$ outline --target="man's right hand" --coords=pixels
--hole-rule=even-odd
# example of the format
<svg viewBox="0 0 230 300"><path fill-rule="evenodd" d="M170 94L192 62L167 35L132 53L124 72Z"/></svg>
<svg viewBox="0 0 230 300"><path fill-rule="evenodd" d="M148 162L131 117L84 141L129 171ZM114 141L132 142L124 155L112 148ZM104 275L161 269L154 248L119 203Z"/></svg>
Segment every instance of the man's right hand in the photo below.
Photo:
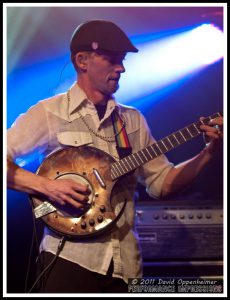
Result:
<svg viewBox="0 0 230 300"><path fill-rule="evenodd" d="M52 201L59 204L65 206L63 205L69 204L77 208L81 208L84 207L89 199L89 197L88 197L91 192L88 186L84 184L78 183L71 179L63 179L55 180L49 179L45 181L44 182L44 192L45 196L49 198Z"/></svg>
<svg viewBox="0 0 230 300"><path fill-rule="evenodd" d="M43 195L52 201L61 205L69 204L77 208L81 208L87 205L88 198L91 192L88 186L84 184L78 183L71 179L61 179L57 180L51 179L37 175L20 167L8 158L7 161L7 187L15 190L25 192L34 196L39 195L39 196Z"/></svg>

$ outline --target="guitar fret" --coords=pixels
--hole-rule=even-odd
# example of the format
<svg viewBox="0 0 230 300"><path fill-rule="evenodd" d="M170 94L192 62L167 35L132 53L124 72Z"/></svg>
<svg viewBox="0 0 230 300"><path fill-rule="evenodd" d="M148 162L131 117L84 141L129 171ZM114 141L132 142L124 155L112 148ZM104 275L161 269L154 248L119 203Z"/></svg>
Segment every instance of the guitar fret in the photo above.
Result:
<svg viewBox="0 0 230 300"><path fill-rule="evenodd" d="M111 166L111 174L113 178L115 174L114 172L114 168L112 164Z"/></svg>
<svg viewBox="0 0 230 300"><path fill-rule="evenodd" d="M172 143L171 142L168 138L163 138L162 141L164 144L167 150L166 152L172 149L173 147Z"/></svg>
<svg viewBox="0 0 230 300"><path fill-rule="evenodd" d="M173 149L174 146L171 141L169 137L167 137L167 139L171 145Z"/></svg>
<svg viewBox="0 0 230 300"><path fill-rule="evenodd" d="M112 165L111 171L116 174L114 175L117 175L117 170L115 169L116 165L115 163L113 164ZM119 174L118 173L118 175L119 175Z"/></svg>
<svg viewBox="0 0 230 300"><path fill-rule="evenodd" d="M121 164L121 161L118 161L117 163L121 169L123 173L126 173L123 168ZM121 172L121 174L122 174L122 173Z"/></svg>
<svg viewBox="0 0 230 300"><path fill-rule="evenodd" d="M175 139L178 144L180 144L180 143L176 137L175 134L172 134L172 135Z"/></svg>
<svg viewBox="0 0 230 300"><path fill-rule="evenodd" d="M135 160L136 161L138 166L140 165L140 163L135 156L136 153L134 153L133 156Z"/></svg>
<svg viewBox="0 0 230 300"><path fill-rule="evenodd" d="M163 138L161 141L164 146L167 152L169 150L166 146L163 140Z"/></svg>
<svg viewBox="0 0 230 300"><path fill-rule="evenodd" d="M124 162L124 160L120 160L120 162L119 162L121 167L124 174L128 172L126 171L129 171L126 166Z"/></svg>
<svg viewBox="0 0 230 300"><path fill-rule="evenodd" d="M130 162L133 164L134 168L138 167L138 165L136 166L130 156L128 156L127 159L129 158Z"/></svg>
<svg viewBox="0 0 230 300"><path fill-rule="evenodd" d="M163 153L167 151L167 149L164 145L161 140L157 143L158 148L161 150L162 154ZM161 148L162 144L164 148L163 149ZM161 144L160 145L160 143L161 143Z"/></svg>
<svg viewBox="0 0 230 300"><path fill-rule="evenodd" d="M142 163L145 163L147 161L145 156L143 152L143 150L141 150L137 152L141 159Z"/></svg>
<svg viewBox="0 0 230 300"><path fill-rule="evenodd" d="M157 142L155 145L159 150L161 155L163 152L160 148Z"/></svg>
<svg viewBox="0 0 230 300"><path fill-rule="evenodd" d="M200 131L197 127L195 123L193 123L194 128L197 130L197 133L200 133Z"/></svg>
<svg viewBox="0 0 230 300"><path fill-rule="evenodd" d="M140 159L143 164L144 162L142 160L141 156L140 156L139 152L136 153Z"/></svg>
<svg viewBox="0 0 230 300"><path fill-rule="evenodd" d="M121 163L125 170L126 173L126 169L129 173L130 169L127 167L125 158L121 160Z"/></svg>
<svg viewBox="0 0 230 300"><path fill-rule="evenodd" d="M117 163L115 163L114 165L113 163L113 168L114 172L118 174L118 177L123 174L120 174L120 171L117 166ZM115 168L116 168L116 169L115 170Z"/></svg>
<svg viewBox="0 0 230 300"><path fill-rule="evenodd" d="M122 174L119 174L115 169L113 165L111 171L112 178L115 178L120 176Z"/></svg>
<svg viewBox="0 0 230 300"><path fill-rule="evenodd" d="M188 125L189 130L191 133L193 137L197 135L197 131L196 127L192 126L194 125L192 123L189 127Z"/></svg>
<svg viewBox="0 0 230 300"><path fill-rule="evenodd" d="M192 139L191 138L191 134L189 133L188 132L186 128L184 128L180 131L182 132L185 139L185 141Z"/></svg>
<svg viewBox="0 0 230 300"><path fill-rule="evenodd" d="M120 162L119 160L116 164L118 172L120 175L121 176L123 174L122 169L120 166Z"/></svg>
<svg viewBox="0 0 230 300"><path fill-rule="evenodd" d="M111 177L112 179L115 178L115 175L113 171L113 166L111 169Z"/></svg>
<svg viewBox="0 0 230 300"><path fill-rule="evenodd" d="M146 161L148 161L148 159L144 153L144 150L142 150L141 153L141 155L142 153Z"/></svg>
<svg viewBox="0 0 230 300"><path fill-rule="evenodd" d="M112 174L112 179L119 178L120 176L120 174L116 172L115 174L113 171L114 177ZM113 170L114 172L114 169Z"/></svg>
<svg viewBox="0 0 230 300"><path fill-rule="evenodd" d="M127 157L126 157L122 160L127 163L128 167L128 170L131 171L132 169L131 165L130 167L128 160L127 162Z"/></svg>
<svg viewBox="0 0 230 300"><path fill-rule="evenodd" d="M151 146L150 146L155 155L156 158L158 155L155 151L154 147L153 146L152 144Z"/></svg>
<svg viewBox="0 0 230 300"><path fill-rule="evenodd" d="M182 132L183 131L179 131L184 140L185 142L186 140L186 139Z"/></svg>
<svg viewBox="0 0 230 300"><path fill-rule="evenodd" d="M179 141L179 145L180 144L184 143L184 139L180 132L181 131L178 131L174 133L177 138L177 140Z"/></svg>
<svg viewBox="0 0 230 300"><path fill-rule="evenodd" d="M125 163L125 159L124 159L120 160L121 167L122 166L123 166L125 173L127 169L128 172L130 170L128 169L127 168L127 167Z"/></svg>
<svg viewBox="0 0 230 300"><path fill-rule="evenodd" d="M157 156L161 155L162 153L158 145L157 144L156 142L155 144L153 144L154 149L155 147L155 151L157 154Z"/></svg>
<svg viewBox="0 0 230 300"><path fill-rule="evenodd" d="M189 130L187 126L185 129L187 130L190 136L190 137L194 137L193 136Z"/></svg>
<svg viewBox="0 0 230 300"><path fill-rule="evenodd" d="M145 148L149 155L151 159L153 158L151 154L148 149L149 148Z"/></svg>

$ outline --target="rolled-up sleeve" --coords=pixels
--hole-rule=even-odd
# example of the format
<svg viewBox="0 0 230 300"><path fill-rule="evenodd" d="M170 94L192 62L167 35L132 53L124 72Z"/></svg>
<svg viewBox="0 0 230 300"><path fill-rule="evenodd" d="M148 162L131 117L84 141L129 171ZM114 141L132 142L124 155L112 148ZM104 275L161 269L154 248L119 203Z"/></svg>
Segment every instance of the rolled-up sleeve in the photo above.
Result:
<svg viewBox="0 0 230 300"><path fill-rule="evenodd" d="M146 186L146 190L149 195L155 198L160 198L162 189L163 182L169 171L173 168L174 164L168 161L167 157L163 154L147 163L140 168L139 177L139 181ZM152 135L145 119L141 113L140 115L140 143L142 149L151 145L156 142Z"/></svg>
<svg viewBox="0 0 230 300"><path fill-rule="evenodd" d="M24 156L31 155L35 152L39 152L40 153L44 152L48 145L49 141L49 130L46 113L42 105L39 103L30 108L26 113L20 115L13 124L7 131L7 157L13 160L17 158L23 158Z"/></svg>

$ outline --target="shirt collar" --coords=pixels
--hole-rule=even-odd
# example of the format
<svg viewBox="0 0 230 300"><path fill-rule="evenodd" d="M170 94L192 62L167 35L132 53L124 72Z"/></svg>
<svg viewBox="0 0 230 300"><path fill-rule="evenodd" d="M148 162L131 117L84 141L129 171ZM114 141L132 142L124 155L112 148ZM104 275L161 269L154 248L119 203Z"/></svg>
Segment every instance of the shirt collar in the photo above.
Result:
<svg viewBox="0 0 230 300"><path fill-rule="evenodd" d="M79 86L76 81L71 87L70 90L70 99L68 99L69 103L69 116L82 104L87 101L89 101L85 93ZM110 97L112 98L108 100L107 109L107 113L105 113L110 115L111 113L115 108L120 112L120 107L116 101L114 97Z"/></svg>
<svg viewBox="0 0 230 300"><path fill-rule="evenodd" d="M76 82L71 86L69 93L70 93L70 98L68 99L69 103L69 116L85 101L87 101L87 97L85 93L79 86Z"/></svg>

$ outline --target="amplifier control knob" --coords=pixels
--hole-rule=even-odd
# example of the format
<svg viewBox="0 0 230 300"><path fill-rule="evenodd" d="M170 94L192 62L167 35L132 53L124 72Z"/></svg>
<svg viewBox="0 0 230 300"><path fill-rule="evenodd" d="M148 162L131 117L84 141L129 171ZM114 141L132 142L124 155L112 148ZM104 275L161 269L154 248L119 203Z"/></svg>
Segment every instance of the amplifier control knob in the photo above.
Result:
<svg viewBox="0 0 230 300"><path fill-rule="evenodd" d="M207 219L211 219L211 217L212 217L210 213L207 213L206 216Z"/></svg>
<svg viewBox="0 0 230 300"><path fill-rule="evenodd" d="M157 214L153 214L153 218L156 220L159 219L159 215Z"/></svg>
<svg viewBox="0 0 230 300"><path fill-rule="evenodd" d="M180 219L184 219L186 217L182 214L180 214L179 217Z"/></svg>
<svg viewBox="0 0 230 300"><path fill-rule="evenodd" d="M189 219L193 219L194 217L194 215L193 214L189 214L188 217Z"/></svg>
<svg viewBox="0 0 230 300"><path fill-rule="evenodd" d="M162 219L168 219L168 215L167 214L163 214L162 217Z"/></svg>
<svg viewBox="0 0 230 300"><path fill-rule="evenodd" d="M143 221L144 214L143 210L137 210L136 213L137 221L138 223L142 223Z"/></svg>
<svg viewBox="0 0 230 300"><path fill-rule="evenodd" d="M143 211L137 210L136 212L136 216L141 217L143 215Z"/></svg>
<svg viewBox="0 0 230 300"><path fill-rule="evenodd" d="M201 219L203 217L202 213L198 213L197 216L198 219Z"/></svg>

